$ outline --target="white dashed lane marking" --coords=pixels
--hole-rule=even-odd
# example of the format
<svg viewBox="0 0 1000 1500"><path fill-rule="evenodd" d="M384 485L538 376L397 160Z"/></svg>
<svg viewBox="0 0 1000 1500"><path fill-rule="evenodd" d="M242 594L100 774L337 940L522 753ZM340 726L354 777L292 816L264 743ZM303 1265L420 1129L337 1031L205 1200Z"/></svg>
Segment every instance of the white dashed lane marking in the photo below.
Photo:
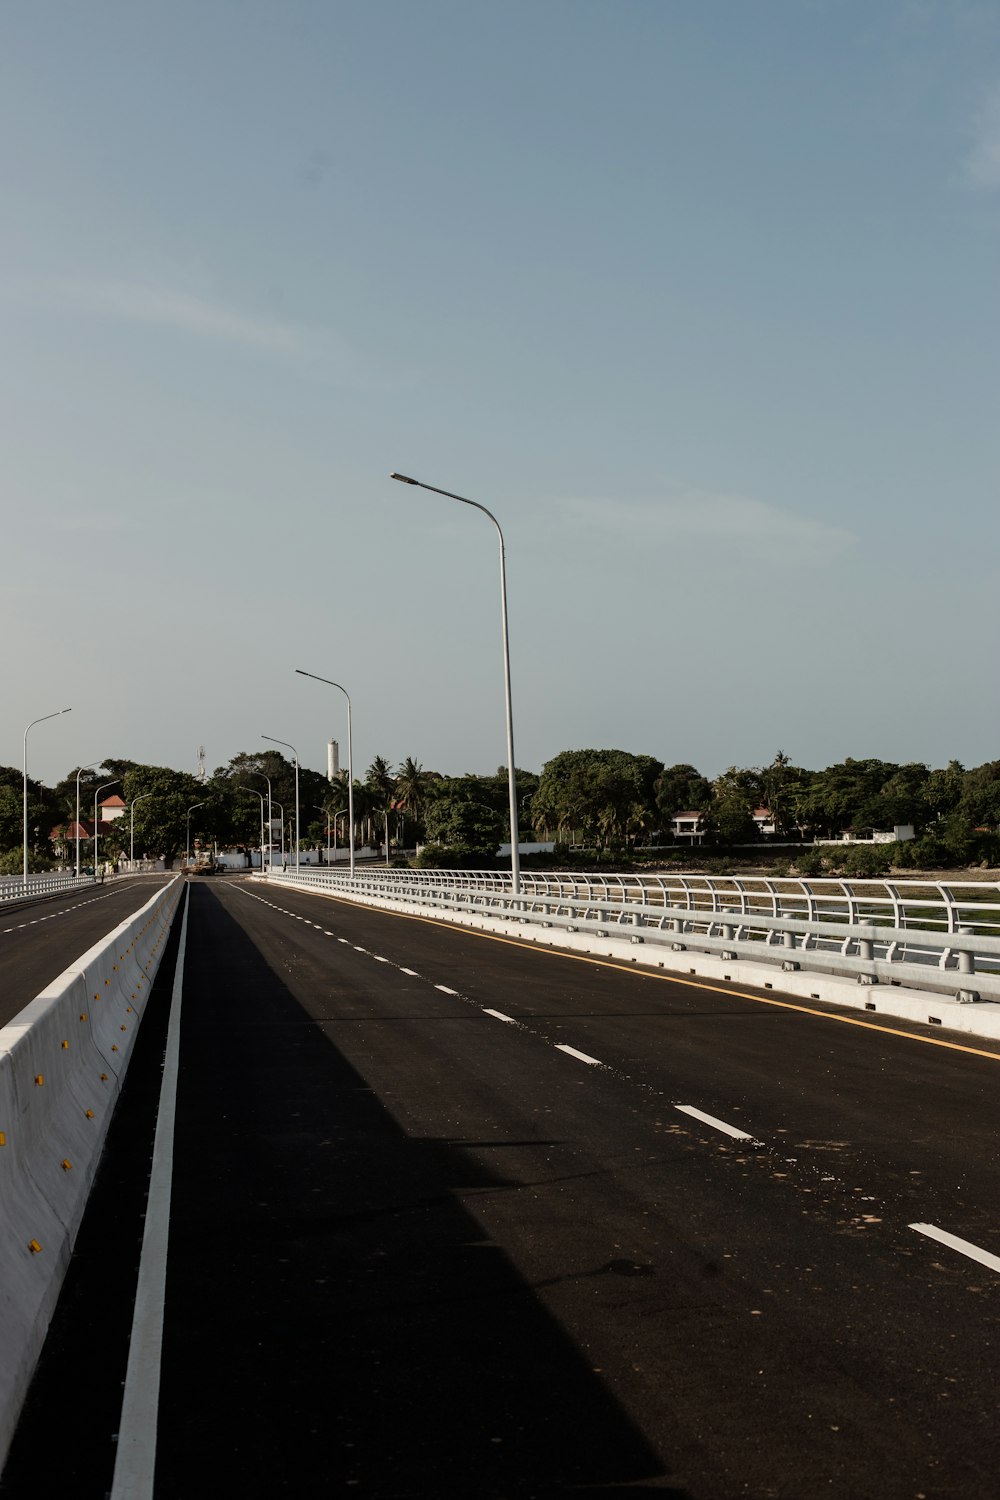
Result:
<svg viewBox="0 0 1000 1500"><path fill-rule="evenodd" d="M913 1223L907 1227L940 1243L995 1272L1000 1273L1000 1257L931 1224Z"/></svg>
<svg viewBox="0 0 1000 1500"><path fill-rule="evenodd" d="M755 1139L751 1135L692 1106L686 1105L675 1105L676 1109L722 1132L735 1139L750 1141Z"/></svg>
<svg viewBox="0 0 1000 1500"><path fill-rule="evenodd" d="M594 1066L604 1066L601 1060L595 1058L578 1050L567 1044L556 1044L556 1049L561 1051L572 1057L589 1065Z"/></svg>
<svg viewBox="0 0 1000 1500"><path fill-rule="evenodd" d="M5 929L0 929L0 935L5 935L53 920L101 900L109 899L116 892L112 890L84 901L78 902L71 906L54 911L26 922L20 923Z"/></svg>

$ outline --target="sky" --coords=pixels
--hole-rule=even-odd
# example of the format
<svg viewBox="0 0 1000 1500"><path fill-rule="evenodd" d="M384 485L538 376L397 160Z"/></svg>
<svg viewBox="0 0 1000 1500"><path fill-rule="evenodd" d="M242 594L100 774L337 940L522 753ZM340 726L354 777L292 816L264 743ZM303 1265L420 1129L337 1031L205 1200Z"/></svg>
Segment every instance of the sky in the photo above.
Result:
<svg viewBox="0 0 1000 1500"><path fill-rule="evenodd" d="M351 694L355 775L379 756L452 775L493 772L506 761L498 538L488 515L388 477L397 470L486 506L505 537L515 764L535 772L562 749L618 748L715 774L786 755L815 770L851 757L973 766L1000 757L997 660L1000 444L1000 5L988 0L454 0L4 0L0 7L0 661L0 763L21 766L28 723L71 706L28 732L28 774L47 783L108 755L195 771L201 745L209 771L279 738L321 772L331 737L347 762L347 699L294 669L336 680Z"/></svg>

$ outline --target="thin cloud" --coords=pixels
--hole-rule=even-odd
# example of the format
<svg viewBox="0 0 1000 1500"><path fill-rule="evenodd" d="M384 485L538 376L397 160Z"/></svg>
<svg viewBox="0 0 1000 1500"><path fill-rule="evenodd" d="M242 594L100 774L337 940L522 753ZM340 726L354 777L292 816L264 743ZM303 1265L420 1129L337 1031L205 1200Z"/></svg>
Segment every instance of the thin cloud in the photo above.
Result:
<svg viewBox="0 0 1000 1500"><path fill-rule="evenodd" d="M349 384L353 388L374 391L400 390L414 383L416 375L394 369L388 371L358 352L329 328L247 313L201 293L150 280L120 278L60 277L16 285L8 281L0 289L0 298L24 308L69 309L84 317L106 318L231 347L249 349L296 362L302 371Z"/></svg>
<svg viewBox="0 0 1000 1500"><path fill-rule="evenodd" d="M690 489L658 501L600 500L575 500L562 503L568 518L578 525L615 534L620 539L625 536L640 538L643 547L702 541L714 549L764 561L803 564L829 562L854 548L858 538L847 530L743 496Z"/></svg>
<svg viewBox="0 0 1000 1500"><path fill-rule="evenodd" d="M1000 187L1000 85L994 89L981 111L977 122L976 137L965 164L966 177L976 187L989 190Z"/></svg>
<svg viewBox="0 0 1000 1500"><path fill-rule="evenodd" d="M64 281L53 283L53 291L62 299L84 312L157 326L287 355L308 352L309 339L304 330L278 320L248 315L190 293L146 284L121 281Z"/></svg>

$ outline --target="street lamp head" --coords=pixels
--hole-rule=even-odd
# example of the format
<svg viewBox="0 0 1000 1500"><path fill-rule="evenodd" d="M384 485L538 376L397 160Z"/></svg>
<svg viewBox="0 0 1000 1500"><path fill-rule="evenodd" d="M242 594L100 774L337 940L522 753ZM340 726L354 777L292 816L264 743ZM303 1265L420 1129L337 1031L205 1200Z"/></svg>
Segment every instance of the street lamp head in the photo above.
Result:
<svg viewBox="0 0 1000 1500"><path fill-rule="evenodd" d="M397 472L392 472L390 475L391 479L410 485L420 486L420 482L413 478L409 477Z"/></svg>

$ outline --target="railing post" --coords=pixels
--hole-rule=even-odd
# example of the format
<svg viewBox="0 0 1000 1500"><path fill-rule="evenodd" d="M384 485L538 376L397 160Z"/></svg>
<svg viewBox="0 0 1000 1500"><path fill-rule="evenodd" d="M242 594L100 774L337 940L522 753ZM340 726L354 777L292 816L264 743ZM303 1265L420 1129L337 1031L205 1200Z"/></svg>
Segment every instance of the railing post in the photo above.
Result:
<svg viewBox="0 0 1000 1500"><path fill-rule="evenodd" d="M971 974L975 972L975 961L973 953L963 950L957 954L958 964L958 971L964 974ZM958 935L974 935L974 928L966 926L959 926Z"/></svg>

